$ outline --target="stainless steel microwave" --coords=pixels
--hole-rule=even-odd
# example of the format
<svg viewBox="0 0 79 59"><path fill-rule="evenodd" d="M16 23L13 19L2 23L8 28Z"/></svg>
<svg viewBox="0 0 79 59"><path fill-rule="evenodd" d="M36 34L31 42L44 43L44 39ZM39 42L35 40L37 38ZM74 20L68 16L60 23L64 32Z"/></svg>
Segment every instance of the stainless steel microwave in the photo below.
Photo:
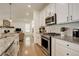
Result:
<svg viewBox="0 0 79 59"><path fill-rule="evenodd" d="M48 25L52 25L56 24L56 12L53 16L49 17L48 16L45 20L45 24Z"/></svg>

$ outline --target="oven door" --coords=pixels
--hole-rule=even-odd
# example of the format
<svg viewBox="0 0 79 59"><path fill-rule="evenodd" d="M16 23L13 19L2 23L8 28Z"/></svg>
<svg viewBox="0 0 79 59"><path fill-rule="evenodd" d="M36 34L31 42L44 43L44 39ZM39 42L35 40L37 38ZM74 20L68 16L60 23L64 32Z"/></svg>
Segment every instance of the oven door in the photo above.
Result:
<svg viewBox="0 0 79 59"><path fill-rule="evenodd" d="M48 54L50 57L51 53L51 37L48 37L50 38L44 37L42 36L41 40L41 44L43 48Z"/></svg>

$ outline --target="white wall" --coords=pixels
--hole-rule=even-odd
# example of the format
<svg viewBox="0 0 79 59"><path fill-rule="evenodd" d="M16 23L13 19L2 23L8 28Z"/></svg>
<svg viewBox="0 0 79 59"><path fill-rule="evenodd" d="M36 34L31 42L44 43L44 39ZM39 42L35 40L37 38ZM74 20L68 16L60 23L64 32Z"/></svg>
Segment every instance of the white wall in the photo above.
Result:
<svg viewBox="0 0 79 59"><path fill-rule="evenodd" d="M25 29L25 23L21 22L15 22L13 23L15 28L21 28L24 33Z"/></svg>
<svg viewBox="0 0 79 59"><path fill-rule="evenodd" d="M60 29L62 27L67 27L68 29L67 34L68 36L72 36L72 33L73 29L79 29L79 22L77 22L73 23L63 24L57 25L47 26L46 29L47 31L52 32L60 33L61 32Z"/></svg>
<svg viewBox="0 0 79 59"><path fill-rule="evenodd" d="M21 28L24 33L25 31L25 24L31 24L31 21L30 23L22 21L17 21L19 22L16 21L14 22L13 23L14 27L17 28Z"/></svg>
<svg viewBox="0 0 79 59"><path fill-rule="evenodd" d="M34 11L33 15L34 25L34 34L33 32L34 36L33 34L34 38L34 43L37 43L39 39L38 37L40 36L38 35L39 33L40 19L39 15L40 15L39 11Z"/></svg>
<svg viewBox="0 0 79 59"><path fill-rule="evenodd" d="M4 25L3 24L3 20L0 20L0 26Z"/></svg>

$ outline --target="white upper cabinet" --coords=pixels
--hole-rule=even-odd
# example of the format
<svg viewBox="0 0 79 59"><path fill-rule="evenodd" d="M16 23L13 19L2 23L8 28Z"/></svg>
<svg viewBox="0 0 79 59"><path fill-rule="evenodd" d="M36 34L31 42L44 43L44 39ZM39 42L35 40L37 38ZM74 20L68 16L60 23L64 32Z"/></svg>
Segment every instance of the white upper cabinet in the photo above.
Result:
<svg viewBox="0 0 79 59"><path fill-rule="evenodd" d="M43 15L45 15L43 10L42 12L41 10L40 15L40 26L45 26L45 16ZM38 23L39 23L39 22L38 21Z"/></svg>
<svg viewBox="0 0 79 59"><path fill-rule="evenodd" d="M53 16L55 12L55 3L51 3L53 4L49 4L47 7L47 16Z"/></svg>
<svg viewBox="0 0 79 59"><path fill-rule="evenodd" d="M42 26L45 26L45 12L44 9L42 13L44 13L42 15L43 17L42 22Z"/></svg>
<svg viewBox="0 0 79 59"><path fill-rule="evenodd" d="M72 13L73 11L72 6L73 8L72 3L71 3L69 4L68 5L68 22L72 22Z"/></svg>
<svg viewBox="0 0 79 59"><path fill-rule="evenodd" d="M50 8L51 16L52 16L57 12L55 11L56 7L55 9L56 4L55 3L51 3L53 4L50 4Z"/></svg>
<svg viewBox="0 0 79 59"><path fill-rule="evenodd" d="M47 9L46 12L46 14L47 12L46 17L49 17L51 13L50 12L50 5L49 5L45 8Z"/></svg>
<svg viewBox="0 0 79 59"><path fill-rule="evenodd" d="M68 22L72 22L79 21L79 4L75 3L71 3L70 5L69 3L68 10Z"/></svg>
<svg viewBox="0 0 79 59"><path fill-rule="evenodd" d="M56 8L57 20L57 24L63 23L67 23L68 19L68 4L66 3L58 3L56 4Z"/></svg>
<svg viewBox="0 0 79 59"><path fill-rule="evenodd" d="M51 3L48 5L42 10L41 10L40 14L41 12L40 17L41 15L41 25L45 25L45 18L51 16L53 16L55 12L57 15L57 24L65 23L74 22L79 20L79 3L55 3L57 4L53 3Z"/></svg>
<svg viewBox="0 0 79 59"><path fill-rule="evenodd" d="M53 16L55 12L55 4L54 3L52 4L47 5L44 9L40 11L40 16L41 26L45 26L45 18L50 17L48 16Z"/></svg>
<svg viewBox="0 0 79 59"><path fill-rule="evenodd" d="M73 9L72 14L72 20L75 21L79 21L79 3L73 3L72 6L73 6L72 9Z"/></svg>
<svg viewBox="0 0 79 59"><path fill-rule="evenodd" d="M79 3L68 3L70 4L66 3L58 3L56 4L56 8L57 20L57 24L64 23L74 22L79 21Z"/></svg>

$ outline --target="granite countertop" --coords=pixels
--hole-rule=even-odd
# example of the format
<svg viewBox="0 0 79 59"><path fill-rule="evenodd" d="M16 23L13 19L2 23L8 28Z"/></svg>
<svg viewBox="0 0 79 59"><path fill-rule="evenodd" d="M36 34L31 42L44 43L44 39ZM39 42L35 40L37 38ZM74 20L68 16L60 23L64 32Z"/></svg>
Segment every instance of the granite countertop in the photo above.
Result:
<svg viewBox="0 0 79 59"><path fill-rule="evenodd" d="M5 52L6 50L12 43L15 39L11 37L18 36L14 34L15 35L12 35L5 37L0 38L0 55L4 54L2 53Z"/></svg>
<svg viewBox="0 0 79 59"><path fill-rule="evenodd" d="M59 36L53 36L54 38L66 41L73 43L79 44L79 38L74 37L70 36L67 36L61 37L61 35L57 35Z"/></svg>
<svg viewBox="0 0 79 59"><path fill-rule="evenodd" d="M73 43L78 44L79 44L79 36L78 38L70 36L67 36L61 37L61 34L57 33L56 35L52 35L47 33L48 34L44 33L46 34L40 34L41 36L50 37L51 37L62 40Z"/></svg>

